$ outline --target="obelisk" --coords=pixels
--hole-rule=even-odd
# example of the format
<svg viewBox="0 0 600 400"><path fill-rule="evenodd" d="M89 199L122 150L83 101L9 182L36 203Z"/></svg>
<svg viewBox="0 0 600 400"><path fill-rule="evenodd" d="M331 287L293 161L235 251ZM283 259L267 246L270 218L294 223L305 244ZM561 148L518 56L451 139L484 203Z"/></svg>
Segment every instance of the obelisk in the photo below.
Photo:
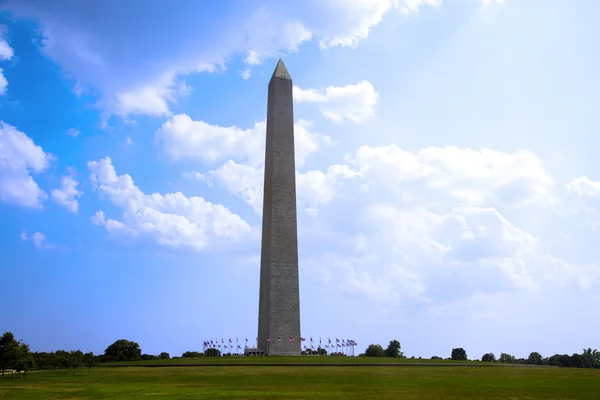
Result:
<svg viewBox="0 0 600 400"><path fill-rule="evenodd" d="M258 349L269 355L297 355L301 353L298 257L294 135L292 80L282 60L280 58L268 86L268 99L266 129L266 146L264 170L264 187L259 306L258 337Z"/></svg>

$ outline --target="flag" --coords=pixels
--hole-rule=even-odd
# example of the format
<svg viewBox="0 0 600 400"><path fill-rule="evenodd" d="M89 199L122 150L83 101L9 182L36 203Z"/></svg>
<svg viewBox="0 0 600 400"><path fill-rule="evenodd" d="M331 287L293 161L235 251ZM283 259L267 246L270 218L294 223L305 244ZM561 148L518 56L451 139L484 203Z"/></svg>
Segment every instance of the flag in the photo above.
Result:
<svg viewBox="0 0 600 400"><path fill-rule="evenodd" d="M336 338L336 343L339 343L339 339Z"/></svg>
<svg viewBox="0 0 600 400"><path fill-rule="evenodd" d="M295 340L291 337L289 337L289 342L293 342Z"/></svg>
<svg viewBox="0 0 600 400"><path fill-rule="evenodd" d="M268 337L267 342L270 342L272 340L269 338Z"/></svg>
<svg viewBox="0 0 600 400"><path fill-rule="evenodd" d="M278 341L281 342L282 341L281 337L278 337Z"/></svg>
<svg viewBox="0 0 600 400"><path fill-rule="evenodd" d="M313 342L312 336L310 339L310 342Z"/></svg>
<svg viewBox="0 0 600 400"><path fill-rule="evenodd" d="M241 346L238 345L238 349L241 349Z"/></svg>
<svg viewBox="0 0 600 400"><path fill-rule="evenodd" d="M230 337L229 339L229 343L232 343L232 339Z"/></svg>
<svg viewBox="0 0 600 400"><path fill-rule="evenodd" d="M331 339L329 337L328 342L329 340L329 344L331 344Z"/></svg>
<svg viewBox="0 0 600 400"><path fill-rule="evenodd" d="M301 341L306 341L306 338L301 338Z"/></svg>

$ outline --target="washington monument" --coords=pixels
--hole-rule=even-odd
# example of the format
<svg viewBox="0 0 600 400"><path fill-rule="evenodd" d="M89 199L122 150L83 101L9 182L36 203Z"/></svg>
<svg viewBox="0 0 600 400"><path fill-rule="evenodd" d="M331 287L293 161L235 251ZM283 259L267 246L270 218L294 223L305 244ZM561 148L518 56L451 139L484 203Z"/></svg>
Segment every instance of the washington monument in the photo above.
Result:
<svg viewBox="0 0 600 400"><path fill-rule="evenodd" d="M264 188L261 257L258 338L258 349L266 354L275 355L297 355L301 354L297 225L294 136L292 80L282 60L280 58L268 86L268 98L266 132L266 146L264 170Z"/></svg>

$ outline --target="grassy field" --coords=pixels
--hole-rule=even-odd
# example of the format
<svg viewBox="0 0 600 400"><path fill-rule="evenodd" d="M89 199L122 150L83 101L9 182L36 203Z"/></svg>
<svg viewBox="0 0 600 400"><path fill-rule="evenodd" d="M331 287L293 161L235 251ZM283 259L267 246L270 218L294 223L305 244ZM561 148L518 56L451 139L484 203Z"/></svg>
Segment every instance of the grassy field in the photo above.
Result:
<svg viewBox="0 0 600 400"><path fill-rule="evenodd" d="M462 361L440 360L397 359L384 357L354 357L332 356L295 356L291 357L275 356L267 357L208 357L186 358L180 358L165 360L156 360L129 362L114 362L106 365L154 365L177 364L187 365L232 363L247 364L325 364L360 363L364 364L369 363L379 364L388 363L392 364L398 363L476 363Z"/></svg>
<svg viewBox="0 0 600 400"><path fill-rule="evenodd" d="M498 399L527 400L550 399L556 400L577 399L587 400L600 399L600 371L587 369L534 368L428 367L357 367L347 368L325 367L269 367L240 368L216 367L145 368L141 367L93 369L88 377L86 369L82 369L76 374L60 372L35 372L20 380L0 379L0 400L32 400L135 399L211 399L236 399L240 400L259 399L328 399L391 399L395 400L428 399Z"/></svg>

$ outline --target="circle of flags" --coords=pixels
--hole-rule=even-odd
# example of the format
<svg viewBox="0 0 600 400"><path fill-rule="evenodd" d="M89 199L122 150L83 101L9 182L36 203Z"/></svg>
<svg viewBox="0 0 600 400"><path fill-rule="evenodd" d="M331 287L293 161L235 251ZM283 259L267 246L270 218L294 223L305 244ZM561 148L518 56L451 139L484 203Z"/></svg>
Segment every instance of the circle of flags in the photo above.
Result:
<svg viewBox="0 0 600 400"><path fill-rule="evenodd" d="M327 350L327 354L354 355L354 350L357 345L356 341L351 339L335 338L333 342L331 338L328 338L327 342L323 345L323 341L320 336L316 347L316 340L309 336L309 345L303 344L303 351L322 349ZM217 349L221 352L237 354L237 350L242 350L242 346L239 344L239 340L237 337L234 344L232 339L229 336L227 343L224 338L212 340L203 340L203 351L212 348ZM276 346L284 340L284 339L278 336L273 345ZM297 341L297 338L289 337L286 340L291 343ZM248 343L248 338L245 338L244 350L249 348ZM272 338L266 338L267 346L271 346ZM307 338L299 338L301 343L306 342ZM256 341L256 347L258 347L259 339L257 336Z"/></svg>

